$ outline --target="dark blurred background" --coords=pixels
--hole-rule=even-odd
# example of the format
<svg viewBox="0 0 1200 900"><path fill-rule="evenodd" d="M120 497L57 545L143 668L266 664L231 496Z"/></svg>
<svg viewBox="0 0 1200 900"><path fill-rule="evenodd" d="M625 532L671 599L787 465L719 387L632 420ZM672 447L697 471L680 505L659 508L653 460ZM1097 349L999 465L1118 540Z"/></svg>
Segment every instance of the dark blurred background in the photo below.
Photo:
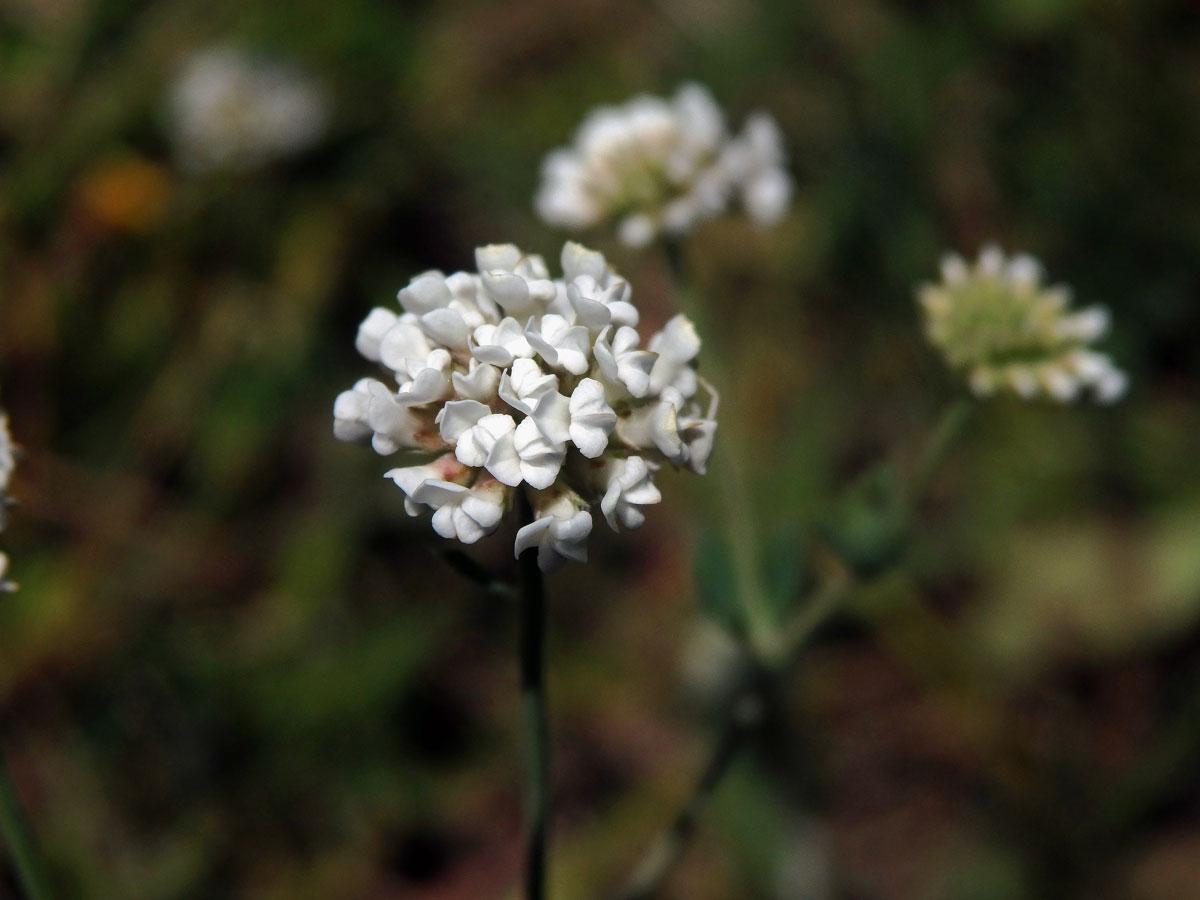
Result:
<svg viewBox="0 0 1200 900"><path fill-rule="evenodd" d="M703 226L687 248L736 379L722 390L753 451L753 486L767 542L799 588L815 547L811 528L845 484L883 458L908 468L955 385L922 340L912 292L948 248L972 254L986 239L1035 254L1086 303L1110 306L1116 326L1105 347L1132 376L1131 394L1113 408L987 403L936 484L902 567L869 585L817 637L758 746L733 770L664 898L1067 899L1176 900L1200 896L1200 163L1200 13L1190 0L903 0L555 2L0 0L0 389L24 455L12 490L22 503L2 541L23 590L0 600L0 744L63 898L513 898L519 877L520 765L512 605L464 582L442 560L428 523L406 517L383 458L331 438L332 397L370 369L352 349L357 321L422 269L469 269L475 244L509 240L556 261L563 236L538 223L530 210L542 154L565 141L590 107L695 79L710 86L736 128L751 109L770 109L785 131L798 190L789 216L765 233L733 217ZM727 639L698 610L714 579L693 557L715 543L717 467L704 479L664 473L665 500L636 534L593 533L591 562L550 579L554 747L556 898L608 898L690 787L726 690ZM285 64L323 93L325 128L304 147L250 165L185 166L169 97L189 59L215 45ZM632 283L647 322L661 323L675 306L665 260L592 235ZM511 532L471 551L497 573L509 566Z"/></svg>

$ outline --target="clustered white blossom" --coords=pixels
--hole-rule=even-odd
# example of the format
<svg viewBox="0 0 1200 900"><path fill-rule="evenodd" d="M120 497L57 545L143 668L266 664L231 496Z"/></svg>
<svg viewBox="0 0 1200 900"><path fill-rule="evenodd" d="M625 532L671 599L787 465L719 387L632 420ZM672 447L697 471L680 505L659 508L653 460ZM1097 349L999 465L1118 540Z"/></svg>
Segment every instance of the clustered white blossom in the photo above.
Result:
<svg viewBox="0 0 1200 900"><path fill-rule="evenodd" d="M11 503L8 493L8 487L15 465L15 448L9 432L7 415L0 409L0 532L7 526L7 511ZM8 592L16 589L16 585L7 579L8 556L0 551L0 593Z"/></svg>
<svg viewBox="0 0 1200 900"><path fill-rule="evenodd" d="M552 280L543 259L505 243L476 249L476 272L425 272L398 293L402 313L376 307L361 324L355 346L364 357L381 365L395 384L366 377L338 396L334 406L334 433L339 439L371 444L380 455L404 451L422 458L386 473L404 493L406 510L412 515L431 510L434 531L469 544L496 530L517 489L526 491L535 518L516 533L515 554L536 546L540 568L549 572L570 559L584 561L595 507L614 530L638 528L646 518L641 508L662 499L652 477L665 462L703 474L714 440L716 396L695 371L700 340L688 318L677 314L642 348L630 286L607 263L602 254L570 242L561 251L562 278Z"/></svg>
<svg viewBox="0 0 1200 900"><path fill-rule="evenodd" d="M780 130L772 117L762 111L749 116L740 136L729 136L721 110L705 87L692 83L681 86L671 100L642 94L619 106L596 107L578 128L572 145L552 151L544 160L541 185L534 201L537 212L549 224L577 231L611 221L615 222L619 239L628 246L645 246L660 234L675 236L691 231L698 223L722 213L736 195L754 223L764 226L775 223L785 212L792 193L792 181L784 167L785 155Z"/></svg>
<svg viewBox="0 0 1200 900"><path fill-rule="evenodd" d="M1065 286L1043 286L1041 263L1024 253L1007 258L997 246L984 247L974 265L955 255L946 255L941 264L941 283L922 285L917 296L924 313L926 334L954 369L964 374L972 391L981 397L1008 390L1026 399L1041 396L1067 403L1089 388L1100 402L1113 402L1124 394L1128 379L1107 356L1089 347L1108 331L1110 321L1107 309L1096 305L1072 313L1070 289Z"/></svg>
<svg viewBox="0 0 1200 900"><path fill-rule="evenodd" d="M169 108L172 137L180 164L188 171L247 170L296 153L313 144L326 131L330 99L325 87L291 66L257 59L234 47L221 45L201 50L188 59L170 88Z"/></svg>

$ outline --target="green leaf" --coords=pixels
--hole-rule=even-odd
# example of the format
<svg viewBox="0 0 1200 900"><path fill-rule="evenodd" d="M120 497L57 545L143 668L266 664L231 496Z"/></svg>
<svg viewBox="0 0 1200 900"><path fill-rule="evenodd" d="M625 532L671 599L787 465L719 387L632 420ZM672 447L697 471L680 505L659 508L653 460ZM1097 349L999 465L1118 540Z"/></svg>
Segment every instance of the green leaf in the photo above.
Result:
<svg viewBox="0 0 1200 900"><path fill-rule="evenodd" d="M696 547L693 568L698 603L702 613L720 625L738 634L743 633L744 629L738 597L738 582L730 548L727 541L715 528L707 527L700 532Z"/></svg>
<svg viewBox="0 0 1200 900"><path fill-rule="evenodd" d="M780 624L786 621L802 599L804 587L810 577L808 562L809 539L798 524L789 522L769 537L764 550L763 573L767 594L776 623Z"/></svg>
<svg viewBox="0 0 1200 900"><path fill-rule="evenodd" d="M847 565L863 578L875 578L897 563L905 551L908 538L908 528L905 502L898 478L891 464L882 464L869 470L847 488L829 515L822 520L818 527L822 536Z"/></svg>

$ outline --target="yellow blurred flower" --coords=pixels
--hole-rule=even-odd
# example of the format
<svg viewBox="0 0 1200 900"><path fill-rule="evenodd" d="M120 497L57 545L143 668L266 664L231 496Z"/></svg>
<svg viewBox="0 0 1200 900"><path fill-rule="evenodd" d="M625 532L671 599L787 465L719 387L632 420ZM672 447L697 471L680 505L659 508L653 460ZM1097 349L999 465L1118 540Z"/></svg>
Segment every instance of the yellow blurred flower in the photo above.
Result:
<svg viewBox="0 0 1200 900"><path fill-rule="evenodd" d="M82 176L78 186L78 201L81 208L91 219L108 228L121 231L142 232L152 230L161 220L166 210L169 197L170 185L164 168L131 153L100 160Z"/></svg>

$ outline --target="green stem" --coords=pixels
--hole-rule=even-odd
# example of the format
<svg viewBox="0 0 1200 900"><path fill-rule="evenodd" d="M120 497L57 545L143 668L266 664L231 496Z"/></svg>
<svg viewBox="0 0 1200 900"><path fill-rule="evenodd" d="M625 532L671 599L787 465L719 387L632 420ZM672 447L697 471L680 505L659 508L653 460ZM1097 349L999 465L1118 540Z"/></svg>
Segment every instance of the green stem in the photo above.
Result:
<svg viewBox="0 0 1200 900"><path fill-rule="evenodd" d="M644 857L620 896L622 900L649 900L660 887L682 854L697 827L700 817L710 798L762 720L763 702L759 693L755 691L743 695L734 705L733 712L722 728L705 767L687 801L666 829L660 834Z"/></svg>
<svg viewBox="0 0 1200 900"><path fill-rule="evenodd" d="M714 789L721 783L762 718L762 692L744 694L720 734L698 783L679 813L652 844L621 896L621 900L648 900L659 889L682 854ZM803 649L818 627L845 602L858 583L852 572L845 571L820 586L767 648L756 646L760 661L766 666L764 677L781 680L798 661ZM942 416L922 454L909 487L907 499L911 510L920 501L951 448L963 433L975 403L964 398L951 405ZM746 586L758 584L757 569L742 568L757 559L757 541L738 533L748 530L734 528L730 536L735 552L747 615L753 625L756 609L747 602ZM740 488L733 459L726 460L736 476L725 480L726 523L739 521L729 510L742 510L743 502L735 495ZM678 245L668 245L668 257L685 293Z"/></svg>
<svg viewBox="0 0 1200 900"><path fill-rule="evenodd" d="M945 409L940 418L918 461L908 492L909 509L911 514L924 496L938 470L944 462L949 451L962 435L975 407L975 402L968 398L960 398Z"/></svg>
<svg viewBox="0 0 1200 900"><path fill-rule="evenodd" d="M843 603L856 584L852 576L844 575L816 590L789 625L781 646L787 651L779 653L756 675L755 685L735 701L732 712L719 735L699 780L680 811L647 851L621 895L621 900L649 900L661 886L681 856L696 829L701 815L714 791L724 779L762 721L768 686L785 677L790 666L798 661L803 648L818 626Z"/></svg>
<svg viewBox="0 0 1200 900"><path fill-rule="evenodd" d="M526 747L526 841L525 880L527 900L543 900L546 896L546 873L548 857L548 831L550 815L549 739L547 705L545 686L545 652L546 608L543 576L538 564L538 550L532 547L523 552L519 558L522 586L519 641L521 710ZM522 491L518 491L522 526L533 520L528 500Z"/></svg>
<svg viewBox="0 0 1200 900"><path fill-rule="evenodd" d="M781 643L782 651L775 662L780 671L796 661L808 641L819 626L844 603L855 587L857 582L853 575L847 571L836 578L820 586L786 625Z"/></svg>
<svg viewBox="0 0 1200 900"><path fill-rule="evenodd" d="M48 900L51 896L47 878L30 831L27 826L5 765L0 758L0 832L7 847L19 882L23 890L25 900Z"/></svg>
<svg viewBox="0 0 1200 900"><path fill-rule="evenodd" d="M769 659L779 656L778 634L762 582L762 554L758 532L750 502L743 454L737 440L742 431L736 418L737 411L726 404L722 417L722 438L717 452L724 468L723 477L717 479L725 537L731 549L739 587L738 596L745 618L748 642L758 658ZM681 311L695 323L700 334L713 336L716 332L708 328L704 307L687 273L682 244L677 241L667 241L664 245L667 259L674 281ZM717 352L707 351L703 361L713 383L728 387L730 383L719 346Z"/></svg>

